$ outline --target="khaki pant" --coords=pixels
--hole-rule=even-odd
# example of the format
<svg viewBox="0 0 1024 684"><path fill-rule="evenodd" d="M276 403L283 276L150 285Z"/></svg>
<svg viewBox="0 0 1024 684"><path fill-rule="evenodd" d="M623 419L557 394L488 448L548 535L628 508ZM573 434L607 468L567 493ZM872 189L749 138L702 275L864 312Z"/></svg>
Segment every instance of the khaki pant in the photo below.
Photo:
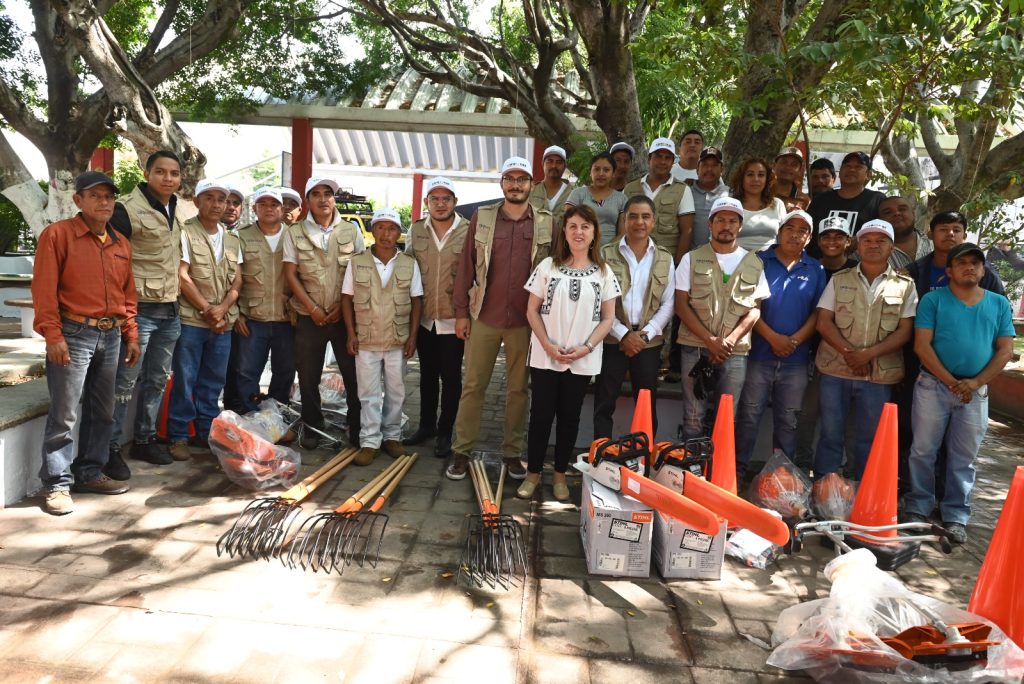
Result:
<svg viewBox="0 0 1024 684"><path fill-rule="evenodd" d="M506 361L507 389L505 406L503 451L506 456L521 456L525 446L524 437L528 404L528 357L530 330L528 326L506 329L494 328L477 320L472 323L470 338L466 343L465 352L463 387L455 427L456 436L453 446L454 451L468 455L474 447L480 431L481 413L500 347L504 342Z"/></svg>

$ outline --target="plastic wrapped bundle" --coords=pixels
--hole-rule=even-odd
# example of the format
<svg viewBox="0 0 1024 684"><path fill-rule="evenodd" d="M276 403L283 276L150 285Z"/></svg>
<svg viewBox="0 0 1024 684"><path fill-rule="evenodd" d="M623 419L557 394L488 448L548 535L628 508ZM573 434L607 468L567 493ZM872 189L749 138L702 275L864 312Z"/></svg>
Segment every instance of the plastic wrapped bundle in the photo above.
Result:
<svg viewBox="0 0 1024 684"><path fill-rule="evenodd" d="M233 483L250 491L260 491L279 486L284 487L292 485L297 477L301 459L299 453L289 448L274 444L263 431L264 425L258 421L254 422L231 411L223 411L212 423L209 441L211 450L217 458L226 475Z"/></svg>
<svg viewBox="0 0 1024 684"><path fill-rule="evenodd" d="M839 473L835 472L827 475L815 482L812 488L811 502L812 510L821 520L847 520L853 505L856 493L855 483L842 477Z"/></svg>
<svg viewBox="0 0 1024 684"><path fill-rule="evenodd" d="M809 479L789 460L781 450L776 449L752 484L751 499L757 505L776 511L785 518L802 518L807 514L811 487Z"/></svg>
<svg viewBox="0 0 1024 684"><path fill-rule="evenodd" d="M259 404L258 409L239 418L247 428L255 432L272 443L276 443L282 439L288 430L288 424L283 417L280 403L272 398L268 398Z"/></svg>

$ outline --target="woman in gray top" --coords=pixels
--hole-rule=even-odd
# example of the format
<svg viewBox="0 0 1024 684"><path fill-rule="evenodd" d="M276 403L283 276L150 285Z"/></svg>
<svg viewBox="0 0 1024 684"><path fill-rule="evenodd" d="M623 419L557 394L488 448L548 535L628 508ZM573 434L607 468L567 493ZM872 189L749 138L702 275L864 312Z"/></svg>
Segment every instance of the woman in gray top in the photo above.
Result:
<svg viewBox="0 0 1024 684"><path fill-rule="evenodd" d="M613 157L606 151L593 156L590 166L590 184L581 185L571 191L566 201L566 206L589 206L594 210L599 220L601 245L613 241L617 233L619 217L627 198L622 192L614 189L611 184L614 176L615 163Z"/></svg>

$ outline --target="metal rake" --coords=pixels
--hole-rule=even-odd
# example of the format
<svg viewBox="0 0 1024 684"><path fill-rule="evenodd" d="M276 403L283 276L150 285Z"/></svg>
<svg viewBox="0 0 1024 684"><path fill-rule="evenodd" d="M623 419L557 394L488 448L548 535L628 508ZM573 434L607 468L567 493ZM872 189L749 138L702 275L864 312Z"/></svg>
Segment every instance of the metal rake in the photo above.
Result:
<svg viewBox="0 0 1024 684"><path fill-rule="evenodd" d="M503 464L500 472L496 496L492 490L482 461L475 459L469 462L469 469L481 514L469 516L469 529L459 567L459 579L465 576L470 584L481 587L509 589L517 578L526 579L526 555L521 526L512 516L500 513L501 497L507 470Z"/></svg>

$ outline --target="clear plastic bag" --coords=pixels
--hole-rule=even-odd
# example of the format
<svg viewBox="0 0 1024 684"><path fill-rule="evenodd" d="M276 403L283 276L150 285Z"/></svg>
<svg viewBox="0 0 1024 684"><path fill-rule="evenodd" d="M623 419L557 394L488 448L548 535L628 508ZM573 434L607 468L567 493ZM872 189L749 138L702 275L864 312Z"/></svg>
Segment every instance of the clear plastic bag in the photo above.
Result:
<svg viewBox="0 0 1024 684"><path fill-rule="evenodd" d="M811 482L804 474L780 449L776 449L759 474L755 477L750 489L750 499L756 505L776 511L785 518L803 518L808 512Z"/></svg>
<svg viewBox="0 0 1024 684"><path fill-rule="evenodd" d="M212 423L209 441L210 447L228 478L235 484L251 491L261 491L275 487L288 487L296 481L301 461L299 453L287 447L274 444L263 431L264 427L260 422L252 421L231 411L223 411Z"/></svg>
<svg viewBox="0 0 1024 684"><path fill-rule="evenodd" d="M738 560L751 567L764 570L773 561L781 550L781 547L766 539L746 529L739 529L732 533L726 541L725 554ZM781 519L781 514L771 509L764 509Z"/></svg>
<svg viewBox="0 0 1024 684"><path fill-rule="evenodd" d="M847 520L853 505L856 493L856 486L855 482L845 479L837 472L833 472L814 482L811 495L811 510L822 520Z"/></svg>
<svg viewBox="0 0 1024 684"><path fill-rule="evenodd" d="M825 567L825 575L832 583L830 596L791 607L781 613L772 636L773 650L766 663L787 670L804 670L818 681L869 682L920 684L932 683L1019 682L1024 675L1024 652L996 626L983 618L907 589L899 579L878 569L873 554L866 549L858 549L834 559ZM938 663L927 664L907 658L882 641L882 637L893 637L912 627L930 626L945 635L945 641L955 641L960 634L950 626L972 622L990 625L991 631L986 638L999 644L987 647L987 659L965 668L963 662L951 670Z"/></svg>
<svg viewBox="0 0 1024 684"><path fill-rule="evenodd" d="M343 377L338 373L323 373L321 379L319 387L321 398L321 403L323 407L328 407L342 409L346 408L346 392Z"/></svg>
<svg viewBox="0 0 1024 684"><path fill-rule="evenodd" d="M247 428L255 432L272 443L278 442L287 433L288 425L283 415L281 404L272 398L268 398L259 404L258 409L239 418Z"/></svg>

